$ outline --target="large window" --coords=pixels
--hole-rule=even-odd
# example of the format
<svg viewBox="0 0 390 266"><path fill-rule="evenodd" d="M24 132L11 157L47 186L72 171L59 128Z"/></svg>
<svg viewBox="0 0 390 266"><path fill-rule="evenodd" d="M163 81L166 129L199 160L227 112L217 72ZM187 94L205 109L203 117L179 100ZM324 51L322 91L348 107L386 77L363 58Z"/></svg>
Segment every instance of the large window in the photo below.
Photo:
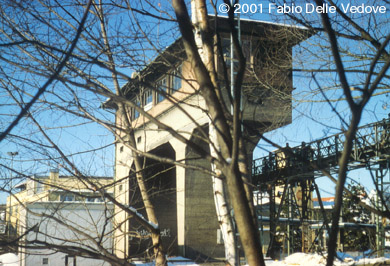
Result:
<svg viewBox="0 0 390 266"><path fill-rule="evenodd" d="M157 104L165 99L165 94L163 93L167 93L167 78L165 77L163 78L157 82L156 102Z"/></svg>
<svg viewBox="0 0 390 266"><path fill-rule="evenodd" d="M60 201L74 201L75 199L74 195L72 194L61 194L60 197Z"/></svg>
<svg viewBox="0 0 390 266"><path fill-rule="evenodd" d="M144 111L150 110L153 106L155 104L159 103L165 99L167 94L174 93L182 88L182 65L180 65L177 67L167 75L162 77L156 83L156 89L148 89L140 90L140 94L132 100L137 106L142 107ZM132 108L132 114L131 119L134 120L140 117L140 113L136 108Z"/></svg>
<svg viewBox="0 0 390 266"><path fill-rule="evenodd" d="M172 73L172 93L178 91L182 86L182 67L180 64Z"/></svg>
<svg viewBox="0 0 390 266"><path fill-rule="evenodd" d="M102 197L92 196L91 197L87 197L87 202L104 202L103 198Z"/></svg>
<svg viewBox="0 0 390 266"><path fill-rule="evenodd" d="M150 110L152 108L153 104L153 95L152 90L148 89L145 92L144 90L143 97L143 107L145 111Z"/></svg>

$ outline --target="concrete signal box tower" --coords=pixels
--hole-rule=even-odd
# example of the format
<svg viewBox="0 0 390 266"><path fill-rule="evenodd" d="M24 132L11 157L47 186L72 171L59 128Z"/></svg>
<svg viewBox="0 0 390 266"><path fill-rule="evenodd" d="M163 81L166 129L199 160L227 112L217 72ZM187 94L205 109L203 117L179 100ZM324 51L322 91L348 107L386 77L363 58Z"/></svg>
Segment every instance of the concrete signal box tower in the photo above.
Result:
<svg viewBox="0 0 390 266"><path fill-rule="evenodd" d="M209 121L204 100L198 92L198 86L189 62L186 58L181 39L177 39L138 74L134 74L132 78L122 89L123 94L131 101L148 113L153 119L141 114L135 109L129 109L127 115L134 130L137 149L155 156L154 158L166 158L165 163L146 156L143 162L143 170L147 180L147 187L158 218L163 243L170 255L179 255L196 259L224 257L224 247L218 236L218 227L210 175L195 169L199 166L210 169L210 162L202 158L191 148L176 138L152 119L168 126L189 140L203 146L205 150L209 149L208 144L202 139L200 131L208 126ZM250 159L254 148L254 143L258 142L261 134L284 125L291 123L292 66L292 47L308 37L307 31L300 28L265 22L241 19L241 42L247 61L247 68L244 80L242 104L244 132L250 140L247 144ZM137 209L140 213L144 212L143 205L134 172L132 152L121 140L116 143L116 183L115 194L118 201ZM114 246L115 252L123 257L143 256L151 244L147 237L149 233L119 208L116 212L114 227L118 228L115 233ZM216 59L218 69L222 69L222 58L227 66L236 62L230 57L230 34L226 18L218 18L218 23L214 23L215 17L209 17L213 21L209 25L218 25L215 31L219 34L222 46L222 56ZM116 119L119 128L124 119L118 112ZM222 87L227 83L221 71L219 78ZM173 165L168 159L179 163ZM187 165L193 167L183 167L179 165ZM231 89L225 88L227 92Z"/></svg>

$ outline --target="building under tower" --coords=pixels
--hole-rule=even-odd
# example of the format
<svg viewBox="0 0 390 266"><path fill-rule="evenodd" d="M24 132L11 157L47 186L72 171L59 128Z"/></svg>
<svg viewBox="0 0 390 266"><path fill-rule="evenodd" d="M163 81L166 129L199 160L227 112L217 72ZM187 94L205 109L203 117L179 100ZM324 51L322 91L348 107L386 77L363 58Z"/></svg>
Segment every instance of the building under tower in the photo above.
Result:
<svg viewBox="0 0 390 266"><path fill-rule="evenodd" d="M196 170L197 166L210 170L210 161L204 159L193 149L176 138L162 126L167 125L187 139L201 146L205 151L210 149L202 134L207 131L209 120L204 99L198 92L199 87L194 77L193 70L185 55L182 40L178 38L139 73L135 73L132 78L122 89L124 95L154 119L147 117L134 108L128 108L127 116L134 131L137 149L154 155L156 160L146 156L143 160L143 170L147 180L147 186L157 213L163 243L167 250L168 255L177 255L202 260L209 258L224 257L224 248L218 234L219 228L215 210L211 177L203 171ZM292 47L310 36L306 29L266 22L240 19L241 45L247 61L242 100L242 121L244 133L248 139L247 145L248 158L252 158L253 149L263 133L290 123L292 118L292 108L291 97L293 89L292 70ZM137 184L134 169L132 152L125 144L127 134L121 134L122 138L116 142L115 177L116 182L115 195L119 202L136 208L141 214L144 207ZM118 208L116 212L114 226L118 228L115 232L114 249L120 257L142 257L150 246L147 231L134 221L123 211ZM222 52L215 58L220 86L225 94L223 96L228 103L230 89L222 70L226 66L230 77L231 65L234 72L235 61L230 54L230 32L227 18L217 17L209 17L216 33L220 38ZM115 122L120 128L125 118L118 111ZM162 162L157 158L166 158L179 163ZM180 164L191 166L183 168Z"/></svg>

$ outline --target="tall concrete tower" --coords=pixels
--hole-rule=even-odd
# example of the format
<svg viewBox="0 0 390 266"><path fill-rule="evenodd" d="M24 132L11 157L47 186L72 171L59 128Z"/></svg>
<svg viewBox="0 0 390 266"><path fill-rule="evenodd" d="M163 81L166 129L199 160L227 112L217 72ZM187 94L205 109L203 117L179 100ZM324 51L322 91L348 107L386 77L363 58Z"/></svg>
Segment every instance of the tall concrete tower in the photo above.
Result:
<svg viewBox="0 0 390 266"><path fill-rule="evenodd" d="M152 117L143 116L135 109L131 109L128 114L134 131L138 149L154 156L145 156L143 170L147 179L147 186L156 210L163 242L169 255L179 255L196 259L224 257L224 247L218 236L218 223L216 215L210 174L199 169L210 169L210 162L199 156L195 150L175 137L172 131L168 131L161 125L166 125L182 136L209 151L209 147L204 137L209 121L204 100L200 94L190 63L185 56L182 40L177 39L140 73L134 74L132 79L122 89L123 93ZM242 104L244 132L248 137L247 145L250 159L255 145L259 140L261 134L291 122L292 64L292 47L309 36L304 29L265 22L241 19L241 38L243 50L247 60L247 68L244 81ZM131 150L119 140L116 145L116 182L115 195L118 200L143 212L143 205L135 177ZM121 256L143 256L150 245L147 235L147 231L134 221L124 212L118 209L115 218L115 252ZM218 69L223 69L222 58L226 64L236 64L230 55L230 33L226 18L220 18L210 17L211 25L219 25L215 29L221 39L222 56L216 59ZM221 70L218 77L222 88L227 82ZM119 127L123 118L118 112L116 120ZM163 163L158 158L166 158Z"/></svg>

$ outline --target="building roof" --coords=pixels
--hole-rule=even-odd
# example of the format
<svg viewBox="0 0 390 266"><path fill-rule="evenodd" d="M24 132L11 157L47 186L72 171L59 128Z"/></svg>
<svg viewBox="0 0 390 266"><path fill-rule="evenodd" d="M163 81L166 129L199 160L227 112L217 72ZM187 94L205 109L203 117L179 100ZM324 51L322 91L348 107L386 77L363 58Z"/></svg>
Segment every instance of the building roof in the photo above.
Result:
<svg viewBox="0 0 390 266"><path fill-rule="evenodd" d="M22 191L26 189L27 183L29 180L34 181L38 180L42 180L42 182L45 182L50 179L50 176L36 175L34 175L29 178L24 178L22 181L15 185L15 189L19 189ZM99 180L113 180L113 177L105 176L89 176L85 178ZM58 176L59 179L71 179L78 180L80 179L74 176Z"/></svg>
<svg viewBox="0 0 390 266"><path fill-rule="evenodd" d="M250 19L240 18L240 24L241 34L246 35L253 36L261 38L270 42L279 43L285 43L289 45L289 46L293 46L306 39L313 35L315 32L311 31L304 27L286 24ZM228 21L228 17L218 16L217 19L217 30L220 34L220 32L230 33ZM215 16L209 16L212 22L215 21ZM213 26L213 23L209 24Z"/></svg>
<svg viewBox="0 0 390 266"><path fill-rule="evenodd" d="M240 19L241 27L241 34L259 38L270 45L281 45L291 47L312 36L314 32L310 31L306 28L291 25L281 24L263 21L246 19ZM184 61L186 56L181 37L180 37L171 44L143 69L138 73L134 73L128 83L125 84L122 88L123 93L130 98L137 93L140 84L147 85L147 80L154 80L174 67L177 62ZM227 17L217 16L209 16L211 28L212 27L216 26L218 33L229 33L230 31ZM105 107L110 108L114 106L108 99L104 104ZM216 18L218 20L214 23Z"/></svg>

